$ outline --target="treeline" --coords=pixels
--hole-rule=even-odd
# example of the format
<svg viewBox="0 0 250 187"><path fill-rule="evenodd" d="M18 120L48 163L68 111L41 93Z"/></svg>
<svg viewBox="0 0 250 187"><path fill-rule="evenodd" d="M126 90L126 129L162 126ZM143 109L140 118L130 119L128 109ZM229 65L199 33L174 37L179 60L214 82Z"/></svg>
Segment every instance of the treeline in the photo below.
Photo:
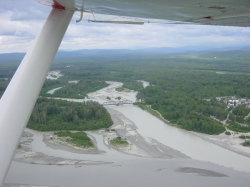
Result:
<svg viewBox="0 0 250 187"><path fill-rule="evenodd" d="M230 113L230 120L240 123L244 123L242 124L249 125L250 127L250 108L247 107L247 105L242 105L235 107L232 111L232 113Z"/></svg>
<svg viewBox="0 0 250 187"><path fill-rule="evenodd" d="M229 111L226 106L226 104L221 101L216 100L216 97L223 96L236 96L245 98L249 98L250 90L247 86L247 81L249 81L249 76L245 75L219 75L211 72L207 72L179 71L167 71L159 70L147 77L147 80L154 86L150 86L140 91L138 98L142 100L145 104L150 105L154 109L159 111L162 115L165 118L171 122L185 129L210 134L218 134L224 131L225 129L222 124L215 119L221 120L225 120Z"/></svg>
<svg viewBox="0 0 250 187"><path fill-rule="evenodd" d="M229 126L228 125L229 129L230 129L237 132L250 132L250 108L246 105L241 105L236 107L235 107L230 114L229 119L230 119Z"/></svg>
<svg viewBox="0 0 250 187"><path fill-rule="evenodd" d="M250 132L250 125L243 125L238 123L234 121L230 121L228 127L229 129L237 132L246 132L244 133Z"/></svg>
<svg viewBox="0 0 250 187"><path fill-rule="evenodd" d="M45 81L42 88L40 95L45 96L47 96L47 92L52 89L59 87L61 87L67 84L67 81L61 78L59 79L54 80L46 79Z"/></svg>
<svg viewBox="0 0 250 187"><path fill-rule="evenodd" d="M187 94L180 92L176 91L172 93L168 92L164 92L164 91L153 86L154 87L149 87L144 90L140 91L139 98L143 99L145 104L151 105L152 108L159 111L165 119L169 120L172 123L178 126L187 130L191 130L204 133L211 134L218 134L224 131L226 129L220 123L215 120L211 119L210 116L214 116L221 119L225 119L227 114L224 108L219 104L215 105L215 106L211 103L207 103L207 101L197 99L197 98L188 97Z"/></svg>
<svg viewBox="0 0 250 187"><path fill-rule="evenodd" d="M228 53L223 53L223 57L214 58L214 56L220 54L208 53L204 54L164 55L153 56L147 55L135 56L127 58L110 57L100 58L74 59L74 63L62 64L64 65L57 64L58 68L62 71L64 75L71 77L71 80L81 78L95 80L104 80L119 81L124 83L123 87L139 91L138 98L142 100L145 105L151 105L152 108L159 111L163 117L182 128L210 134L218 134L225 130L222 124L218 120L225 120L229 111L224 102L216 100L216 97L231 96L235 96L243 98L250 98L250 90L249 86L250 78L248 69L250 69L249 56L244 57L244 59L236 57L230 52ZM150 87L143 89L141 83L138 83L137 80L144 80L150 82ZM70 68L66 68L65 65L70 65Z"/></svg>
<svg viewBox="0 0 250 187"><path fill-rule="evenodd" d="M77 83L63 85L65 86L59 90L58 90L52 95L55 97L62 97L79 98L84 98L87 94L88 93L93 92L102 88L106 87L107 85L104 81L86 80L81 80Z"/></svg>
<svg viewBox="0 0 250 187"><path fill-rule="evenodd" d="M224 126L215 119L225 120L229 111L224 103L216 100L216 97L231 96L236 96L242 98L250 98L250 74L249 76L250 63L249 52L242 58L241 53L235 52L223 52L223 56L217 53L196 54L168 55L164 54L154 55L145 54L122 57L113 55L107 56L95 55L90 57L82 58L67 59L62 63L55 63L53 69L60 69L64 75L58 80L46 81L43 90L43 94L50 89L68 85L49 96L82 98L84 94L91 92L106 86L104 81L119 81L124 83L124 87L139 91L138 97L147 105L151 105L152 108L159 111L166 119L179 126L186 129L211 134L218 134L224 130ZM53 115L47 115L47 111L43 112L37 109L42 117L36 119L44 122L38 126L42 129L51 124L53 120L57 122L59 127L63 126L71 128L72 121L81 121L81 123L87 120L80 117L76 110L72 111L65 106L54 104L59 109L58 118ZM231 120L230 127L237 129L242 129L247 130L249 126L245 127L240 126L238 122L242 122L243 116L235 109L230 117ZM141 84L136 80L144 80L150 82L150 86L144 89ZM67 109L70 114L64 117L71 116L67 119L63 119L62 110ZM77 84L68 84L67 80L82 80ZM12 73L10 69L6 73L3 77ZM248 119L243 122L249 124ZM79 128L75 122L73 126ZM71 123L66 121L71 119ZM30 124L38 122L30 122Z"/></svg>
<svg viewBox="0 0 250 187"><path fill-rule="evenodd" d="M143 88L143 84L142 83L135 80L132 80L123 82L124 83L123 87L131 90L138 91L142 90Z"/></svg>
<svg viewBox="0 0 250 187"><path fill-rule="evenodd" d="M42 95L45 96L53 97L72 98L84 98L87 94L88 93L93 92L102 88L106 87L108 85L102 80L92 80L88 79L84 80L81 80L77 83L68 83L68 81L65 81L65 77L63 80L47 80L45 83L42 91ZM57 87L62 87L62 88L54 92L54 94L47 94L47 91L50 89L56 88Z"/></svg>
<svg viewBox="0 0 250 187"><path fill-rule="evenodd" d="M42 131L68 130L94 130L102 128L107 128L112 125L112 121L110 116L104 107L95 102L78 103L74 103L65 101L42 98L39 98L34 108L27 127L37 130Z"/></svg>
<svg viewBox="0 0 250 187"><path fill-rule="evenodd" d="M225 131L225 129L222 125L222 124L202 114L197 113L193 112L195 113L188 113L185 115L181 116L178 120L174 120L173 122L177 121L176 122L177 125L187 130L199 132L209 134L219 134Z"/></svg>

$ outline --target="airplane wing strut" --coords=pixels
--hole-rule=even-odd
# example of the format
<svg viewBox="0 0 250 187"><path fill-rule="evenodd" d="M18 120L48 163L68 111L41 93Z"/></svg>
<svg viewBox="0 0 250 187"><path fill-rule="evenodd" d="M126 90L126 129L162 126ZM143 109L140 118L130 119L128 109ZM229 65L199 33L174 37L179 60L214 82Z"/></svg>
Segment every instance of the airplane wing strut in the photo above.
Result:
<svg viewBox="0 0 250 187"><path fill-rule="evenodd" d="M53 8L44 25L40 34L37 38L32 48L26 55L22 61L11 81L0 101L0 187L3 183L19 140L28 121L47 74L48 71L66 30L75 11L61 8L53 7Z"/></svg>

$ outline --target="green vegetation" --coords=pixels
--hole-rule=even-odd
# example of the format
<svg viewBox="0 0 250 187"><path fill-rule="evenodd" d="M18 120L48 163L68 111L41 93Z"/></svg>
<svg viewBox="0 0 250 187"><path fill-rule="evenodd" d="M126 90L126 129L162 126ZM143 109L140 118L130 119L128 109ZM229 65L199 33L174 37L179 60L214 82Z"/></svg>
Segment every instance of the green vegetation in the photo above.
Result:
<svg viewBox="0 0 250 187"><path fill-rule="evenodd" d="M163 87L150 86L140 92L139 97L144 100L145 104L151 105L152 109L159 111L163 117L168 120L173 124L178 124L176 125L187 130L193 130L199 132L210 134L217 134L221 133L226 129L219 122L210 118L210 116L215 116L219 118L225 118L227 114L226 112L224 113L225 108L222 108L223 104L221 103L214 104L214 100L208 101L210 102L205 101L201 98L194 97L193 95L188 96L185 88L180 90L174 90L170 89L169 91L164 91ZM214 112L218 110L218 113Z"/></svg>
<svg viewBox="0 0 250 187"><path fill-rule="evenodd" d="M29 122L27 127L37 130L42 131L68 130L94 130L102 128L107 128L112 125L112 121L110 116L104 107L95 102L77 103L70 102L43 98L39 98L34 108Z"/></svg>
<svg viewBox="0 0 250 187"><path fill-rule="evenodd" d="M113 139L109 142L113 145L116 146L127 146L128 144L128 142L120 137L117 137Z"/></svg>
<svg viewBox="0 0 250 187"><path fill-rule="evenodd" d="M123 87L128 89L131 90L139 91L143 89L143 84L142 83L137 81L138 80L132 80L130 81L125 81Z"/></svg>
<svg viewBox="0 0 250 187"><path fill-rule="evenodd" d="M227 131L224 133L227 135L231 135L231 132Z"/></svg>
<svg viewBox="0 0 250 187"><path fill-rule="evenodd" d="M244 105L233 108L227 108L226 104L222 100L218 100L217 97L233 96L240 98L250 99L250 75L249 71L250 67L250 51L208 52L177 54L173 55L162 53L146 53L148 52L128 55L125 51L125 54L119 54L112 51L112 53L85 55L84 58L78 56L57 61L53 66L53 70L60 70L64 76L57 80L46 80L41 93L44 96L49 96L79 98L85 97L87 92L91 92L106 86L105 81L119 81L124 83L123 88L139 91L138 98L142 103L138 106L143 107L155 115L160 115L171 123L185 129L210 134L218 134L226 130L220 121L225 120L230 111L228 128L235 131L242 132L250 132L250 117L246 118L247 112L249 113L249 108ZM106 127L110 125L110 117L106 119L105 125L101 125L102 118L94 118L88 119L82 118L75 109L69 109L67 105L55 104L60 113L47 115L47 109L43 110L37 109L44 105L34 109L36 114L40 113L41 118L34 114L28 126L35 129L50 130L61 128L65 130L78 129L78 130L95 129L99 127ZM10 78L15 70L12 66L2 65L0 68L0 76ZM47 90L63 86L65 86L51 95L46 94ZM142 84L136 80L144 80L150 82L150 86L143 88ZM81 80L76 84L68 84L68 80ZM3 92L5 85L0 84L0 88ZM63 111L67 111L67 115L63 115ZM94 120L98 125L93 125ZM150 106L151 110L146 106ZM90 119L91 123L87 123Z"/></svg>
<svg viewBox="0 0 250 187"><path fill-rule="evenodd" d="M249 108L245 105L241 105L239 106L238 106L233 109L231 114L230 115L230 119L233 121L240 123L246 124L250 126L250 117L247 118L247 116L250 112L250 108Z"/></svg>
<svg viewBox="0 0 250 187"><path fill-rule="evenodd" d="M250 147L250 141L245 141L245 142L241 144L244 146Z"/></svg>
<svg viewBox="0 0 250 187"><path fill-rule="evenodd" d="M84 98L87 94L88 93L93 92L102 88L106 87L108 84L103 81L93 80L85 79L87 80L81 80L77 83L75 84L71 84L66 81L66 78L63 77L62 80L47 80L44 85L42 90L41 95L46 96L52 97L71 98L80 98L78 99ZM62 87L62 88L56 91L53 95L49 94L47 94L47 91L54 88L58 88L56 87Z"/></svg>
<svg viewBox="0 0 250 187"><path fill-rule="evenodd" d="M231 121L229 124L228 128L231 130L238 132L247 132L245 133L250 132L250 126L247 125L246 127L244 124L244 126L236 122Z"/></svg>
<svg viewBox="0 0 250 187"><path fill-rule="evenodd" d="M91 140L87 135L85 132L76 132L62 131L58 131L60 132L55 132L55 136L56 135L60 137L67 137L66 141L77 146L87 148L92 147L94 146Z"/></svg>
<svg viewBox="0 0 250 187"><path fill-rule="evenodd" d="M43 88L40 94L40 95L45 96L51 96L49 97L53 96L51 94L47 95L47 92L52 89L59 87L63 87L66 83L67 85L66 81L63 81L61 77L60 79L54 80L46 80L43 86Z"/></svg>
<svg viewBox="0 0 250 187"><path fill-rule="evenodd" d="M245 135L241 135L240 137L239 135L239 138L244 139L250 139L250 136Z"/></svg>

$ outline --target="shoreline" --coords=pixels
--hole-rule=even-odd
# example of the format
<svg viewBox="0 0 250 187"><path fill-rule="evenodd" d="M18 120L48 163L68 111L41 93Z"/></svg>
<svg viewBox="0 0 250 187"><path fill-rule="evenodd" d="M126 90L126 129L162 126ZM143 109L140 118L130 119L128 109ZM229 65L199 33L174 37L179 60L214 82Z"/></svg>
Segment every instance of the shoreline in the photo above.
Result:
<svg viewBox="0 0 250 187"><path fill-rule="evenodd" d="M135 124L124 116L123 114L115 110L108 107L106 107L108 111L111 115L114 125L110 127L114 129L115 129L117 134L121 137L126 139L129 143L129 145L135 146L130 150L126 149L119 147L120 148L114 147L117 149L128 154L132 154L137 156L155 158L165 158L169 159L174 158L189 158L189 157L180 152L160 143L154 139L149 143L137 132L137 128Z"/></svg>
<svg viewBox="0 0 250 187"><path fill-rule="evenodd" d="M106 106L106 108L110 114L114 123L109 129L109 131L102 130L94 131L88 131L87 134L92 140L95 145L95 148L91 149L78 148L78 147L65 142L52 141L49 137L51 133L38 132L43 135L42 140L44 144L52 149L57 150L62 150L71 153L86 155L93 155L100 156L101 161L102 155L111 152L115 151L129 156L133 156L139 158L163 158L167 159L176 158L191 158L179 151L169 147L159 142L153 138L147 140L141 136L137 130L137 126L132 121L127 118L120 112L116 110L112 107ZM119 95L123 96L123 92L117 92L115 89L122 86L122 83L109 81L107 87L87 95L101 103L105 102L106 96L108 94L113 100ZM196 136L197 136L206 141L219 146L226 149L247 157L250 157L250 156L238 151L238 150L231 146L218 142L220 140L215 140L211 139L208 135L202 134L197 133L192 131L187 131ZM118 136L122 137L128 141L128 146L114 146L110 144L110 140ZM132 91L124 93L125 98L135 101L136 93ZM39 158L38 161L41 162L39 159L44 156L43 154L39 155L34 156L35 154L31 150L33 149L26 147L26 151L31 151L31 152L29 157L33 157L35 162L35 157ZM27 155L23 154L24 161L27 160ZM97 134L100 138L98 143L96 139ZM160 120L164 122L165 125L170 125L163 121L160 117ZM151 115L153 115L146 110L143 110ZM98 147L101 142L102 148ZM21 161L21 156L20 156L18 160ZM217 137L218 135L213 136Z"/></svg>
<svg viewBox="0 0 250 187"><path fill-rule="evenodd" d="M98 150L96 146L96 142L94 138L92 136L91 139L94 145L94 147L88 148L80 147L67 142L60 139L55 135L52 137L57 137L52 139L49 137L51 136L50 133L45 133L47 134L43 134L43 141L47 146L52 148L53 149L58 149L68 151L73 153L84 154L99 154L103 152L99 150Z"/></svg>
<svg viewBox="0 0 250 187"><path fill-rule="evenodd" d="M233 141L241 140L239 138L237 139L231 135L225 135L224 133L217 135L209 135L198 133L199 132L189 131L193 134L201 138L206 141L210 142L221 147L234 152L236 153L247 157L250 158L250 148L246 147L243 146L238 144L234 145L232 145ZM236 139L231 141L230 140L234 138ZM247 149L247 153L246 151ZM245 150L242 150L243 149Z"/></svg>
<svg viewBox="0 0 250 187"><path fill-rule="evenodd" d="M79 149L74 146L56 141L50 141L50 134L54 132L42 132L26 129L21 139L19 149L17 149L14 161L11 166L4 185L7 187L36 186L42 186L46 187L59 186L63 187L74 186L91 186L94 184L101 186L135 186L152 186L152 180L156 186L163 187L167 184L174 186L180 186L184 184L191 187L196 186L203 186L208 187L212 185L217 187L224 186L234 187L235 186L249 186L249 171L229 165L214 162L207 160L192 159L181 152L167 146L168 145L178 149L175 143L182 139L186 141L186 136L182 136L175 131L157 131L158 123L165 128L166 124L159 121L147 124L150 118L157 119L151 114L140 118L137 116L144 112L136 110L137 106L105 106L112 118L114 124L107 130L103 129L95 131L88 131L86 132L94 143L95 149ZM193 139L204 140L203 147L199 147L199 143L195 142L186 145L185 141L178 144L192 152L192 145L197 145L196 149L202 148L206 149L207 142L215 143L209 140L202 134L199 136L193 132L188 131L183 134ZM102 104L108 93L112 98L116 98L118 94L112 91L121 84L116 83L115 85L110 85L108 90L102 89L103 92L93 93L91 97ZM125 138L129 145L125 147L118 147L110 145L110 140L118 136ZM126 98L130 99L134 99L135 93L126 93ZM120 183L124 175L126 179L131 179L124 183ZM172 136L177 137L175 140L167 137ZM126 113L126 108L133 113ZM138 120L130 117L136 115ZM165 141L161 141L162 134ZM232 161L238 161L235 157ZM214 183L214 179L219 182ZM243 165L247 166L249 162ZM145 132L149 132L149 136ZM222 159L227 158L227 155ZM242 159L244 164L245 159ZM205 150L201 149L200 152Z"/></svg>
<svg viewBox="0 0 250 187"><path fill-rule="evenodd" d="M19 146L20 146L16 151L15 153L14 160L19 162L32 164L47 165L73 165L77 166L86 165L91 165L110 164L114 162L99 161L84 159L73 159L60 157L56 156L52 156L32 149L32 142L33 142L36 135L38 134L42 136L42 143L54 150L63 150L71 153L82 154L100 154L101 152L96 153L95 151L86 149L75 149L71 147L73 146L62 145L58 143L54 143L54 144L48 141L47 138L50 134L52 132L48 133L47 133L36 131L30 129L26 129L24 133L24 135L21 139Z"/></svg>
<svg viewBox="0 0 250 187"><path fill-rule="evenodd" d="M250 135L250 133L246 133L234 132L233 134L229 135L225 135L224 131L222 134L214 135L205 134L193 131L188 131L186 130L188 132L192 133L192 134L201 138L204 140L217 145L228 150L232 151L236 153L247 157L250 158L250 147L246 147L241 145L242 142L243 144L243 140L237 137L241 135ZM185 129L181 128L176 125L170 123L167 119L163 118L159 111L149 108L149 110L151 110L158 113L155 115L143 107L140 107L142 106L136 104L136 106L137 106L143 110L156 117L166 124L167 125L177 128L185 130ZM234 136L236 135L234 134L238 134L238 136Z"/></svg>

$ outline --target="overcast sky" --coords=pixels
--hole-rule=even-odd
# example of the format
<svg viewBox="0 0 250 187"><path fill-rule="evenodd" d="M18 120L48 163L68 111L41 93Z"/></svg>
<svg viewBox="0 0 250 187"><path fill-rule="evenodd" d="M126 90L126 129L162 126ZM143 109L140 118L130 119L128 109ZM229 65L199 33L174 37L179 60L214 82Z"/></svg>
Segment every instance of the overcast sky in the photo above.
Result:
<svg viewBox="0 0 250 187"><path fill-rule="evenodd" d="M106 24L84 22L76 23L77 16L74 17L67 31L60 48L62 50L91 49L132 49L158 47L193 47L201 48L210 47L218 47L225 48L234 46L237 47L242 48L250 45L250 28L232 27L181 25L150 24L140 25ZM9 0L0 2L0 53L21 52L26 52L37 35L50 11L50 7L39 4L36 0Z"/></svg>

